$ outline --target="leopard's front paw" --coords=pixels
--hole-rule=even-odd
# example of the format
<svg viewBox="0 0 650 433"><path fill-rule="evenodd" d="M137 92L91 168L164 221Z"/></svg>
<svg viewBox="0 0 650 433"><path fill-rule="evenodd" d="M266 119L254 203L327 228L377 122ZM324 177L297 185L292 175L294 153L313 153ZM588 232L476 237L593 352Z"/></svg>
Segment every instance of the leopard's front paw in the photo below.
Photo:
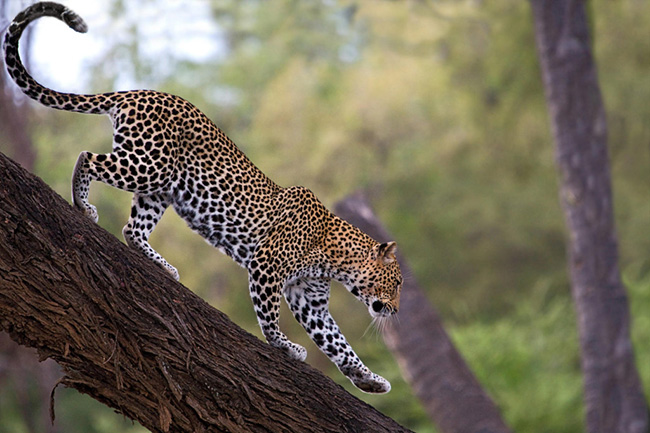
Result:
<svg viewBox="0 0 650 433"><path fill-rule="evenodd" d="M368 370L367 371L359 370L355 370L347 373L346 375L357 388L367 393L383 394L389 392L391 388L390 382L378 375Z"/></svg>

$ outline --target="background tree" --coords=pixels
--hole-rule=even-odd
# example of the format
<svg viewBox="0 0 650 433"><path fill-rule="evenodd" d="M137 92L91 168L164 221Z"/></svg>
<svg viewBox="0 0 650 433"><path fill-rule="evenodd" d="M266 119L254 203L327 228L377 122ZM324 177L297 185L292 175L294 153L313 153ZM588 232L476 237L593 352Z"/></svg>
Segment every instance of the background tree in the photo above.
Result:
<svg viewBox="0 0 650 433"><path fill-rule="evenodd" d="M30 108L22 94L18 91L3 67L0 76L0 142L4 150L28 170L33 170L36 155L28 130ZM5 0L0 0L0 17L9 17L13 11L9 11L9 2ZM24 36L23 46L28 53L31 43L31 31L27 31ZM29 66L29 58L25 58L25 64ZM0 24L0 28L4 29L4 25Z"/></svg>
<svg viewBox="0 0 650 433"><path fill-rule="evenodd" d="M449 337L437 312L429 303L424 293L415 280L404 257L401 253L399 259L401 270L406 275L400 302L400 319L389 322L382 332L388 346L400 364L404 375L437 427L443 432L467 433L476 432L493 433L510 431L501 418L499 410L480 385ZM354 193L336 204L336 213L379 241L384 242L391 238L377 218L362 193Z"/></svg>
<svg viewBox="0 0 650 433"><path fill-rule="evenodd" d="M9 338L8 334L0 333L0 387L4 392L15 396L13 411L29 433L39 432L49 422L48 400L51 390L59 375L59 368L52 360L40 364L34 350L20 346ZM36 151L30 135L31 106L9 77L2 62L0 74L0 151L5 152L22 165L27 170L33 171L36 159ZM19 9L15 3L11 9L8 0L0 0L0 28L4 29L3 17L5 20ZM24 36L23 45L25 53L29 54L32 38L32 31L27 31ZM29 68L29 55L24 59ZM58 428L52 427L51 432L57 432Z"/></svg>
<svg viewBox="0 0 650 433"><path fill-rule="evenodd" d="M583 2L574 0L533 0L532 4L538 47L552 128L555 137L557 162L561 173L560 195L568 228L569 267L580 335L582 368L584 373L587 430L591 432L645 432L649 429L648 408L635 364L633 348L630 339L630 322L628 300L619 272L617 237L615 232L607 141L606 115L599 89L596 69L591 52L588 25Z"/></svg>

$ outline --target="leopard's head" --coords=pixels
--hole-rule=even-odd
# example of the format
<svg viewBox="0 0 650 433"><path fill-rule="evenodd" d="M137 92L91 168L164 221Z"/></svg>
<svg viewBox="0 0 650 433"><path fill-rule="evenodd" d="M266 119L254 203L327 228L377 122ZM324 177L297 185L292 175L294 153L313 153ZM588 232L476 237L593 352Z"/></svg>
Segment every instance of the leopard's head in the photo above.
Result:
<svg viewBox="0 0 650 433"><path fill-rule="evenodd" d="M403 279L396 255L397 246L395 242L387 242L374 244L347 274L347 278L344 283L348 290L366 305L372 317L388 317L398 312Z"/></svg>

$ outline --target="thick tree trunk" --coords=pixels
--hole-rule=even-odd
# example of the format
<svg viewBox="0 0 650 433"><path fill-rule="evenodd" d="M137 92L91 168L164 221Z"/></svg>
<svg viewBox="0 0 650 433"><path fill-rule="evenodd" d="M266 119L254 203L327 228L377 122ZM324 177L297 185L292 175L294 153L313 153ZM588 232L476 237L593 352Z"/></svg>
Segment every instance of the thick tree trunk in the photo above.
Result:
<svg viewBox="0 0 650 433"><path fill-rule="evenodd" d="M621 281L618 266L617 240L614 227L612 197L607 146L607 133L605 111L598 86L596 70L591 51L583 0L533 0L531 4L535 21L537 44L552 127L556 143L556 155L561 177L560 193L569 233L568 245L572 292L578 317L585 395L587 428L589 432L648 432L648 409L636 367L629 332L630 323L627 296Z"/></svg>
<svg viewBox="0 0 650 433"><path fill-rule="evenodd" d="M293 360L239 328L143 256L127 247L74 209L46 185L0 153L0 327L19 343L36 348L42 358L53 358L63 369L62 384L88 394L155 432L191 432L210 431L233 432L393 432L408 431L348 393L308 365Z"/></svg>
<svg viewBox="0 0 650 433"><path fill-rule="evenodd" d="M405 376L431 418L442 432L466 433L479 432L487 433L508 432L497 407L483 389L453 344L443 327L441 319L417 284L402 254L400 254L399 260L405 279L400 302L399 320L390 321L384 332L384 338L388 347L398 360ZM391 240L388 234L375 215L362 194L356 193L337 203L335 208L337 214L379 241Z"/></svg>

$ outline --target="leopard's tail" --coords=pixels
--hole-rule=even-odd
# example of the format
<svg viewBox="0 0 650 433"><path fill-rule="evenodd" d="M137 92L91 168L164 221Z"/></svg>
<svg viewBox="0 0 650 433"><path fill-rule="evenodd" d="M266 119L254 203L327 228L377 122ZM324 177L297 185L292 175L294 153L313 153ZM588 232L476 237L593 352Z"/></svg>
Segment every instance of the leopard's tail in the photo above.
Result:
<svg viewBox="0 0 650 433"><path fill-rule="evenodd" d="M54 91L38 83L27 71L21 60L19 53L19 40L26 27L33 21L44 16L55 17L66 23L69 27L78 32L83 33L87 32L87 25L77 14L60 4L52 2L40 2L27 8L18 14L8 28L4 39L3 48L6 67L9 74L25 94L31 98L49 107L70 111L99 114L106 114L110 108L107 103L107 99L99 95L81 95Z"/></svg>

